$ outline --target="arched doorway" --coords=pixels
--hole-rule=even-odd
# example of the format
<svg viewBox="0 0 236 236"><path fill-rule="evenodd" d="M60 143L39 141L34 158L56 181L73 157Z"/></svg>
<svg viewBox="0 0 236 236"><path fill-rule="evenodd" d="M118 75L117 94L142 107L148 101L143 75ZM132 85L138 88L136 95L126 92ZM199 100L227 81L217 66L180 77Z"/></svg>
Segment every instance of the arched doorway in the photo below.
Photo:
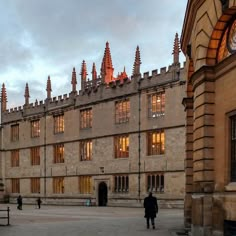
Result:
<svg viewBox="0 0 236 236"><path fill-rule="evenodd" d="M107 204L107 184L105 182L101 182L100 184L99 182L98 195L98 205L101 206L106 206Z"/></svg>

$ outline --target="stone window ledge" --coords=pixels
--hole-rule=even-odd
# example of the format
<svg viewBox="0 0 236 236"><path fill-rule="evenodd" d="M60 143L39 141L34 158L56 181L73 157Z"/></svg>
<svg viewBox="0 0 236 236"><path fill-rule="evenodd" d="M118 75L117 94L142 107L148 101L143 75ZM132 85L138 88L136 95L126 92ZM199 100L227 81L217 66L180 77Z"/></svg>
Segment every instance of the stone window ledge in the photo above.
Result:
<svg viewBox="0 0 236 236"><path fill-rule="evenodd" d="M236 191L236 182L233 182L229 183L229 184L225 186L225 191Z"/></svg>

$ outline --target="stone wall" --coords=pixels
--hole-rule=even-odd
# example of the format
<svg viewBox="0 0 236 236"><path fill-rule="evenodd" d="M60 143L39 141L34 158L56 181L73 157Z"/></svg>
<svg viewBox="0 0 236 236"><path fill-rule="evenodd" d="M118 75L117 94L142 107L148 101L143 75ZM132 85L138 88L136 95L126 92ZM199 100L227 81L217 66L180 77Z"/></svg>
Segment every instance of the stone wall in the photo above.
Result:
<svg viewBox="0 0 236 236"><path fill-rule="evenodd" d="M23 108L6 111L3 115L3 131L4 139L2 144L5 150L3 154L5 172L4 181L6 185L6 191L10 195L13 202L19 193L11 193L11 178L20 178L20 192L26 202L32 203L39 194L32 194L30 187L30 178L39 176L41 188L40 194L49 204L83 204L90 197L93 203L98 205L98 187L101 182L105 182L108 188L108 206L142 206L142 200L147 194L147 173L163 173L165 177L165 191L161 193L155 193L163 207L183 207L183 200L185 188L184 161L185 130L184 121L185 114L181 102L185 94L185 83L182 79L186 71L173 67L169 67L168 71L163 67L160 74L153 70L151 77L147 72L143 77L137 77L125 81L122 85L117 82L99 86L96 91L80 91L78 95L74 94L49 100ZM147 130L165 129L165 155L147 156ZM147 95L156 91L165 91L166 96L165 109L165 116L153 119L147 118L148 106ZM130 118L128 124L115 124L114 120L115 114L115 102L123 98L130 98ZM114 159L114 136L119 134L128 134L130 139L129 152L129 158ZM93 145L92 161L80 161L79 142L85 139L92 139ZM129 193L114 193L114 176L118 174L129 175ZM92 108L93 116L92 129L80 130L80 110L86 108ZM78 189L78 177L82 175L90 175L92 179L92 194L79 194ZM64 143L65 157L65 163L53 164L53 147L54 143ZM54 134L53 115L64 113L65 131L59 134ZM52 186L52 177L64 176L65 185L64 194L54 194ZM30 160L30 147L40 146L40 166L32 166ZM35 119L40 119L40 138L30 138L30 122ZM10 142L11 124L19 124L20 134L20 140L16 142ZM11 167L11 153L12 149L20 149L20 167ZM140 156L139 153L139 133L140 135ZM176 68L180 72L177 78ZM139 88L140 92L140 108L139 105ZM139 108L140 110L140 127L139 124Z"/></svg>
<svg viewBox="0 0 236 236"><path fill-rule="evenodd" d="M186 75L187 83L187 96L183 101L186 111L186 121L187 125L186 140L186 176L185 221L186 227L191 227L193 235L199 236L204 235L224 235L224 220L236 221L235 213L235 183L231 181L230 176L231 166L230 162L231 158L230 139L230 116L235 113L236 108L235 97L235 78L236 66L235 61L236 55L232 51L224 54L224 58L219 59L219 49L224 31L231 21L235 19L236 9L236 4L234 0L225 1L193 0L188 2L183 30L181 46L187 57L186 67L187 71Z"/></svg>

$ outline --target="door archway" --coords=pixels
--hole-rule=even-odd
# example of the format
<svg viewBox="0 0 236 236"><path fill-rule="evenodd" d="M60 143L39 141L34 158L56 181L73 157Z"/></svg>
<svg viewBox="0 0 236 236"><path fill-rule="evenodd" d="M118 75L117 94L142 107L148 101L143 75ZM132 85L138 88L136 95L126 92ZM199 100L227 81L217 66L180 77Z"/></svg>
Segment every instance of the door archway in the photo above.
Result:
<svg viewBox="0 0 236 236"><path fill-rule="evenodd" d="M101 206L106 206L107 204L107 197L108 193L107 188L107 184L105 182L101 182L100 184L99 182L98 193L98 205Z"/></svg>

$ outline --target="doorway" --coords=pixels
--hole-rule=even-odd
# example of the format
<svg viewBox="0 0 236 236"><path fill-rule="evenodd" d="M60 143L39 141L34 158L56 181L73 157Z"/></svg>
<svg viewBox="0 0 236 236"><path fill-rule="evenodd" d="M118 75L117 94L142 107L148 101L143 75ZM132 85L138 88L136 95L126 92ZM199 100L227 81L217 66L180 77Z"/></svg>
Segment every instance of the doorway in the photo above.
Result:
<svg viewBox="0 0 236 236"><path fill-rule="evenodd" d="M106 206L107 204L107 184L105 182L101 182L100 184L99 182L98 193L98 205L101 206Z"/></svg>

